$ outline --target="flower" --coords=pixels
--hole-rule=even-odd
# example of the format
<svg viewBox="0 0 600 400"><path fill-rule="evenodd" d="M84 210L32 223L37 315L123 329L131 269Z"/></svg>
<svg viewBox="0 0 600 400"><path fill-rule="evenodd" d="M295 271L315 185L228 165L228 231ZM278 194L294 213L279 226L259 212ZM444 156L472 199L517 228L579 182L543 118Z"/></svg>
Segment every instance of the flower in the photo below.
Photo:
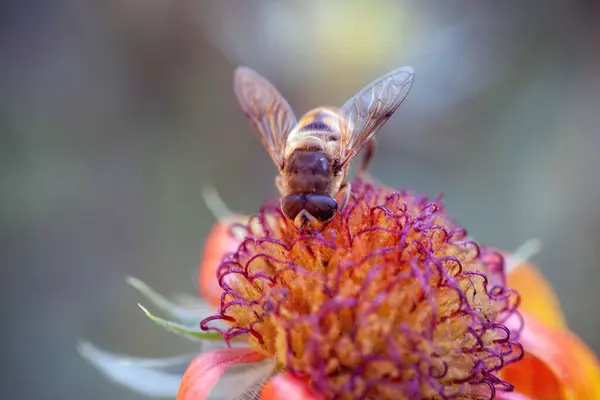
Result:
<svg viewBox="0 0 600 400"><path fill-rule="evenodd" d="M446 397L490 398L496 390L511 389L510 385L495 374L504 366L521 358L523 350L503 322L515 313L518 295L489 280L479 247L467 238L464 229L455 227L447 217L440 202L432 202L407 192L396 192L358 179L353 184L355 199L321 231L300 232L282 214L277 203L269 203L243 227L245 239L237 251L223 260L216 274L223 292L218 313L201 321L201 329L219 332L228 343L235 339L247 341L257 354L274 359L280 369L308 379L315 390L329 398L377 398L386 399ZM226 329L211 326L216 319L228 324Z"/></svg>
<svg viewBox="0 0 600 400"><path fill-rule="evenodd" d="M432 201L407 191L394 191L369 181L353 181L354 198L334 220L321 231L300 232L284 218L275 202L268 202L254 218L230 216L216 224L208 238L199 278L201 292L213 307L203 306L200 330L162 320L146 311L150 318L169 329L202 340L203 351L189 364L178 388L177 400L199 400L214 394L222 398L299 399L360 398L578 399L600 397L600 366L593 353L566 329L555 295L536 269L514 256L480 247L447 217L440 200ZM148 384L126 382L102 353L87 345L82 352L108 376L141 392ZM135 282L141 292L182 321L189 317L189 309L182 309ZM128 366L141 364L130 360Z"/></svg>

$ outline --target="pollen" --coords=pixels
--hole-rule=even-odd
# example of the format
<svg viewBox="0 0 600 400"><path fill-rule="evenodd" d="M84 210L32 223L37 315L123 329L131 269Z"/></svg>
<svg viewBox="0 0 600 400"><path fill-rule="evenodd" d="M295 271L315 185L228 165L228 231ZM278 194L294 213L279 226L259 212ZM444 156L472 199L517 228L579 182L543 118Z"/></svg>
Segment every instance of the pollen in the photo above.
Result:
<svg viewBox="0 0 600 400"><path fill-rule="evenodd" d="M279 368L307 378L314 389L333 399L449 399L492 399L497 391L512 390L511 385L498 378L498 372L504 365L521 359L523 351L518 341L518 333L505 327L502 322L517 311L519 295L503 286L501 256L484 249L468 238L465 230L455 225L445 213L441 200L432 201L407 191L395 191L364 180L352 182L354 196L340 213L321 230L299 231L281 212L277 202L268 202L248 224L235 226L246 238L237 251L225 257L218 271L218 279L223 291L219 312L201 322L202 329L220 331L227 342L246 341L258 352L276 359Z"/></svg>

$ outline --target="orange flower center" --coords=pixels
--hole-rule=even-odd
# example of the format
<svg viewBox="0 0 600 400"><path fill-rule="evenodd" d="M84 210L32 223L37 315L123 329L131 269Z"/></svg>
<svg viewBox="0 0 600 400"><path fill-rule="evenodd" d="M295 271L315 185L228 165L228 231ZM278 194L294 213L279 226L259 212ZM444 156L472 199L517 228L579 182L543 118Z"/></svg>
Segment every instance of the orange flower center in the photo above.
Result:
<svg viewBox="0 0 600 400"><path fill-rule="evenodd" d="M502 321L515 311L519 296L487 278L491 267L482 260L480 248L466 237L465 230L454 226L445 214L439 202L430 202L406 192L395 192L359 180L353 183L355 198L320 232L300 232L284 217L276 206L268 205L245 227L247 238L236 253L225 258L219 270L219 277L224 293L219 314L202 322L203 329L219 330L210 326L210 320L221 319L231 326L222 332L226 340L243 337L259 352L276 358L281 368L308 378L314 388L332 398L370 398L393 399L428 398L491 398L496 389L510 389L510 385L500 380L496 374L504 365L522 357L522 350Z"/></svg>

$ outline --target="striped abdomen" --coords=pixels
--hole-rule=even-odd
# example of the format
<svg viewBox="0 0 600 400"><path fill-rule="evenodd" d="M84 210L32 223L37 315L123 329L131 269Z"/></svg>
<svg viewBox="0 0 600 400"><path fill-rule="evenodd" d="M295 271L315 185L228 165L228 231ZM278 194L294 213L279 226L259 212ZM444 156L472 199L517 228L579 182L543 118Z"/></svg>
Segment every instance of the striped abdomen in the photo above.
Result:
<svg viewBox="0 0 600 400"><path fill-rule="evenodd" d="M341 141L340 125L337 110L332 108L320 107L305 114L298 122L296 126L287 136L285 150L285 159L289 160L294 152L298 150L303 150L322 151L329 157L330 161L339 154Z"/></svg>
<svg viewBox="0 0 600 400"><path fill-rule="evenodd" d="M337 126L339 122L339 116L337 108L327 107L320 107L310 111L303 115L301 119L298 121L297 128L300 131L311 131L334 132L339 132L339 128Z"/></svg>

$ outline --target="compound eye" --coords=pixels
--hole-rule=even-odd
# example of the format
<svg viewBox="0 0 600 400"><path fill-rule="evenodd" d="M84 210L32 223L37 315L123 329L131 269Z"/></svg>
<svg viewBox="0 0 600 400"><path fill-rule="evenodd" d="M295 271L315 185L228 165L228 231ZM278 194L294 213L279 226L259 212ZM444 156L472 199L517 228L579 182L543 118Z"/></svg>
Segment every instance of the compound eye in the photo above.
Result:
<svg viewBox="0 0 600 400"><path fill-rule="evenodd" d="M334 217L338 207L336 200L331 197L323 195L309 195L304 206L304 207L308 213L309 213L321 222L326 222L330 220Z"/></svg>
<svg viewBox="0 0 600 400"><path fill-rule="evenodd" d="M281 203L281 209L284 215L289 219L293 221L300 212L304 207L303 195L294 194L290 194L282 198Z"/></svg>

